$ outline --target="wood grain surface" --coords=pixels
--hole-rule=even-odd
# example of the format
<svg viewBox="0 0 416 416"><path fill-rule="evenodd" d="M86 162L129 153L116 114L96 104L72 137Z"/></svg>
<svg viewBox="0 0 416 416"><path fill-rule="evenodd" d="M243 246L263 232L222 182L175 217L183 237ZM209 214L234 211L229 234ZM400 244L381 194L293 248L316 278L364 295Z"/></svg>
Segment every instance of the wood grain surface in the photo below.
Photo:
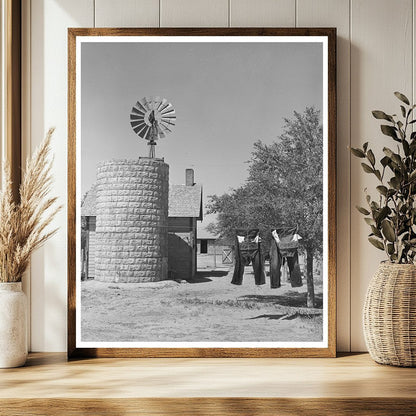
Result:
<svg viewBox="0 0 416 416"><path fill-rule="evenodd" d="M218 414L235 415L259 414L264 415L390 415L414 415L416 411L416 373L415 369L383 366L372 361L368 354L345 355L334 359L171 359L88 359L67 361L64 353L32 353L26 367L0 370L0 415L27 414L32 415L79 414L122 415L138 414L143 415L214 415Z"/></svg>
<svg viewBox="0 0 416 416"><path fill-rule="evenodd" d="M334 357L336 353L336 132L336 28L178 28L97 28L69 28L68 33L68 357L188 357L199 358L221 357ZM152 36L324 36L328 38L328 200L328 348L140 348L76 348L76 229L76 107L76 38L83 36L144 36Z"/></svg>

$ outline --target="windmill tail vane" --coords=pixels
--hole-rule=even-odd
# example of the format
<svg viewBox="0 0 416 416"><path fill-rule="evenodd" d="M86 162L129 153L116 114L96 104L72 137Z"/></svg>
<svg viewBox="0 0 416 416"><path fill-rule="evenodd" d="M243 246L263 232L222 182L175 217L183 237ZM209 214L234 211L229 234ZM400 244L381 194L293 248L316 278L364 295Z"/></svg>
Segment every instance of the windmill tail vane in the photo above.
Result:
<svg viewBox="0 0 416 416"><path fill-rule="evenodd" d="M130 115L130 123L134 132L140 137L148 141L149 149L149 158L155 158L155 148L158 139L166 137L166 134L171 133L176 121L176 115L174 107L164 98L162 99L158 97L144 97L133 106Z"/></svg>

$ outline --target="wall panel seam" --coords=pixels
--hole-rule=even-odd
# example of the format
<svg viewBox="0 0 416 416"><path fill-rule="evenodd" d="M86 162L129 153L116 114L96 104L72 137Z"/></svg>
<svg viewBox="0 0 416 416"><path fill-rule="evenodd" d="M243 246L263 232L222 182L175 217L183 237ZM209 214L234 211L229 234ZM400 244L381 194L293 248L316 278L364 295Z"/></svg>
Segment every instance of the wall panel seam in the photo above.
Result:
<svg viewBox="0 0 416 416"><path fill-rule="evenodd" d="M351 301L352 297L351 267L351 253L352 235L351 218L352 214L351 199L351 157L349 153L348 157L349 175L349 187L348 191L349 195L349 222L348 226L349 232L349 252L348 259L349 265L348 269L349 291L349 335L349 345L348 349L351 353L352 343L351 341L352 337L352 321L351 317L352 303ZM349 144L351 147L351 124L352 116L351 118L352 104L351 106L352 98L352 52L351 54L352 46L352 0L349 0L349 90L349 127L350 125L349 134Z"/></svg>
<svg viewBox="0 0 416 416"><path fill-rule="evenodd" d="M295 0L294 3L294 7L295 27L296 29L298 26L298 0Z"/></svg>

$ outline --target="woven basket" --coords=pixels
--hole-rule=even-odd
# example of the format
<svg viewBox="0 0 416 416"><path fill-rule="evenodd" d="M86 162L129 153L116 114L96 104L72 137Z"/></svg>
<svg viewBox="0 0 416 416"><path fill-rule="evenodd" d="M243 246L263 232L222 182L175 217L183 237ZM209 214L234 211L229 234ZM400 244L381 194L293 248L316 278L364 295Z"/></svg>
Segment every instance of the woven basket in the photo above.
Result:
<svg viewBox="0 0 416 416"><path fill-rule="evenodd" d="M366 296L363 319L365 341L371 357L378 363L405 367L416 367L416 265L394 264L385 262L380 264L377 271L371 281Z"/></svg>

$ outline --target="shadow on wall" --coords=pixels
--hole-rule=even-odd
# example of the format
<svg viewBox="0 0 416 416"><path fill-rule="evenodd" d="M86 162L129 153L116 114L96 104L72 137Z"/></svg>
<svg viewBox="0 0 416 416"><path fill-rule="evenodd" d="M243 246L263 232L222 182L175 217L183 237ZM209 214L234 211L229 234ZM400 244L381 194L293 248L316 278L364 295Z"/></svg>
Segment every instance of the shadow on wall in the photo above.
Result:
<svg viewBox="0 0 416 416"><path fill-rule="evenodd" d="M169 232L168 237L168 271L169 278L173 279L188 280L192 279L192 249L188 242L186 241L178 235Z"/></svg>

